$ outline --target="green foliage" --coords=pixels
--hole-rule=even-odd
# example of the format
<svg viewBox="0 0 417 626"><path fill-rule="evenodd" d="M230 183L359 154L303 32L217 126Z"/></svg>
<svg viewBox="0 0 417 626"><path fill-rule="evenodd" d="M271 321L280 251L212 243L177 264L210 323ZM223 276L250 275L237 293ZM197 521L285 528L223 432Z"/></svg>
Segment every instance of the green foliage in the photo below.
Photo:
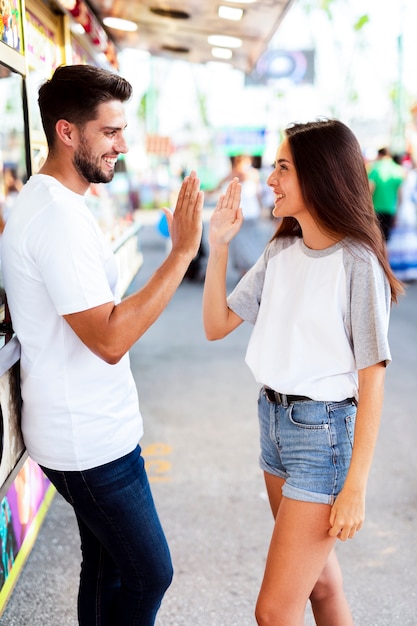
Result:
<svg viewBox="0 0 417 626"><path fill-rule="evenodd" d="M199 112L200 112L200 117L203 124L205 128L210 128L211 126L208 114L207 105L207 98L205 94L199 89L196 83L196 94Z"/></svg>
<svg viewBox="0 0 417 626"><path fill-rule="evenodd" d="M333 8L338 4L342 2L346 2L346 0L301 0L301 4L306 12L307 13L311 13L312 10L317 9L322 10L326 15L331 22L333 19ZM363 13L357 20L353 25L354 31L359 32L370 20L369 15Z"/></svg>
<svg viewBox="0 0 417 626"><path fill-rule="evenodd" d="M370 19L368 15L364 14L359 18L353 26L353 29L357 32L359 32L364 26L370 22Z"/></svg>
<svg viewBox="0 0 417 626"><path fill-rule="evenodd" d="M145 92L142 97L139 103L138 109L137 113L140 121L145 122L146 118L147 104L147 92Z"/></svg>
<svg viewBox="0 0 417 626"><path fill-rule="evenodd" d="M301 4L304 10L308 13L315 9L320 9L324 11L329 19L332 20L332 5L337 2L341 0L301 0Z"/></svg>
<svg viewBox="0 0 417 626"><path fill-rule="evenodd" d="M327 15L330 20L332 19L332 5L339 0L319 0L318 4L320 9L322 9Z"/></svg>

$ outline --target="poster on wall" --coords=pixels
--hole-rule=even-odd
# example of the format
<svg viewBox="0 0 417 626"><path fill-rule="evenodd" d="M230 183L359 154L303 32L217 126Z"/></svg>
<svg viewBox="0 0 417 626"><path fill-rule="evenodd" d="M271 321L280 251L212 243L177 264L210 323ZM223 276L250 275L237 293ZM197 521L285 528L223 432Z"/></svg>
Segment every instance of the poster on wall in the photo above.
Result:
<svg viewBox="0 0 417 626"><path fill-rule="evenodd" d="M49 78L51 73L62 62L60 48L56 44L56 36L54 32L31 12L26 10L26 42L25 51L28 62L29 68L40 72L45 78Z"/></svg>
<svg viewBox="0 0 417 626"><path fill-rule="evenodd" d="M0 40L12 48L20 52L22 51L22 28L20 2L19 0L1 0L0 5Z"/></svg>
<svg viewBox="0 0 417 626"><path fill-rule="evenodd" d="M39 109L37 102L39 87L45 80L49 79L53 72L63 61L61 48L58 44L57 24L54 31L53 21L47 22L34 15L31 11L27 10L25 15L26 33L25 50L29 70L27 84L31 126L30 130L31 134L32 172L37 173L43 164L47 153L45 136L43 131Z"/></svg>
<svg viewBox="0 0 417 626"><path fill-rule="evenodd" d="M0 546L1 550L0 567L0 615L3 610L20 573L23 565L32 547L55 491L37 464L28 458L18 473L14 481L0 502Z"/></svg>

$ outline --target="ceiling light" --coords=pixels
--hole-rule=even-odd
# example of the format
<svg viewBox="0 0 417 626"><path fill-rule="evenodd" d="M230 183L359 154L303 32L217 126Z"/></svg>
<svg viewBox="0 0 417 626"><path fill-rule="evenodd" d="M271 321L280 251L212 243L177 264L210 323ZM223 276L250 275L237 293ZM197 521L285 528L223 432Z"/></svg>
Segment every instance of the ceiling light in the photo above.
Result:
<svg viewBox="0 0 417 626"><path fill-rule="evenodd" d="M217 47L221 47L238 48L242 46L242 40L236 37L227 36L219 35L213 35L208 37L208 43L212 45Z"/></svg>
<svg viewBox="0 0 417 626"><path fill-rule="evenodd" d="M243 13L243 9L230 7L222 5L218 7L218 16L221 18L225 19L238 21L238 20L242 19Z"/></svg>
<svg viewBox="0 0 417 626"><path fill-rule="evenodd" d="M108 27L114 29L128 32L132 32L136 31L138 27L136 23L132 22L132 21L114 17L105 17L103 20L103 24Z"/></svg>
<svg viewBox="0 0 417 626"><path fill-rule="evenodd" d="M227 59L227 60L231 59L233 55L232 50L225 48L214 47L211 51L213 57L219 58L222 59Z"/></svg>
<svg viewBox="0 0 417 626"><path fill-rule="evenodd" d="M218 9L218 15L220 18L237 21L242 19L243 13L243 9L230 7L224 5L220 5Z"/></svg>

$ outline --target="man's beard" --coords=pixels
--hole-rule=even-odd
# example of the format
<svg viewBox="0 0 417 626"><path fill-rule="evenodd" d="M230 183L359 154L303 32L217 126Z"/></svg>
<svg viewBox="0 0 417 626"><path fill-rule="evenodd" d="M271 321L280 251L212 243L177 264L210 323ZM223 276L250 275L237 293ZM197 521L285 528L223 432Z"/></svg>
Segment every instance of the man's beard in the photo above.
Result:
<svg viewBox="0 0 417 626"><path fill-rule="evenodd" d="M107 172L105 172L92 160L90 155L91 151L89 145L81 135L80 145L74 156L73 162L76 169L80 175L90 183L109 183L113 178L114 174L114 170Z"/></svg>

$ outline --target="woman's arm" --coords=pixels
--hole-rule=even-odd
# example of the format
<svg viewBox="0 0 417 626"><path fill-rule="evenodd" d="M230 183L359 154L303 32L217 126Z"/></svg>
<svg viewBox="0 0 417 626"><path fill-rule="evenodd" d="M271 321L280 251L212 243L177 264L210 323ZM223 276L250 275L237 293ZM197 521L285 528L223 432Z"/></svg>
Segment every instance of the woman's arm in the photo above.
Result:
<svg viewBox="0 0 417 626"><path fill-rule="evenodd" d="M329 534L342 540L353 537L356 531L361 528L365 517L365 502L367 482L377 438L378 434L383 402L385 374L386 369L385 363L382 362L358 371L359 387L359 400L357 410L352 457L345 484L331 510Z"/></svg>
<svg viewBox="0 0 417 626"><path fill-rule="evenodd" d="M236 177L230 184L225 194L220 197L210 221L209 240L210 251L207 266L203 297L203 319L206 336L209 340L221 339L242 323L242 319L227 307L226 278L229 243L239 230L243 221L242 212L240 208L240 184Z"/></svg>

